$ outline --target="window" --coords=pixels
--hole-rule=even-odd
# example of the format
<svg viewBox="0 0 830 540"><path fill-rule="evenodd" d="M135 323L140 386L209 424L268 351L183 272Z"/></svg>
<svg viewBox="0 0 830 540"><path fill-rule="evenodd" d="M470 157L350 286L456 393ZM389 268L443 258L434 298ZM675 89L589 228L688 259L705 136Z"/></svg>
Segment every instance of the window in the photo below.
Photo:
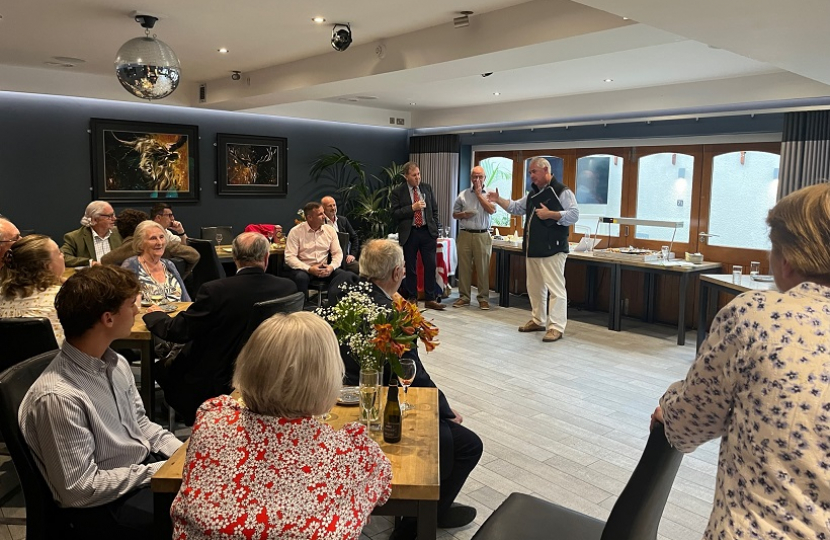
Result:
<svg viewBox="0 0 830 540"><path fill-rule="evenodd" d="M673 221L682 221L685 225L677 230L661 227L637 226L635 239L671 241L674 233L674 241L680 243L688 243L690 239L690 227L695 157L687 154L665 152L640 157L638 165L637 198L636 217L642 219Z"/></svg>
<svg viewBox="0 0 830 540"><path fill-rule="evenodd" d="M736 248L766 250L770 248L766 223L766 217L769 210L776 203L780 156L773 153L757 151L738 151L718 155L713 158L709 222L709 245Z"/></svg>
<svg viewBox="0 0 830 540"><path fill-rule="evenodd" d="M624 164L624 159L618 156L609 154L594 154L579 158L576 163L576 186L575 193L580 212L579 225L589 227L593 231L597 231L597 222L599 217L620 217L622 208L622 184ZM606 225L599 228L598 232L602 235L619 236L619 225Z"/></svg>
<svg viewBox="0 0 830 540"><path fill-rule="evenodd" d="M491 157L480 160L479 165L484 169L486 177L485 182L485 188L489 191L493 191L498 190L500 196L509 200L512 199L512 182L513 160L505 157ZM508 227L510 220L510 216L500 206L496 205L496 212L491 217L491 226Z"/></svg>

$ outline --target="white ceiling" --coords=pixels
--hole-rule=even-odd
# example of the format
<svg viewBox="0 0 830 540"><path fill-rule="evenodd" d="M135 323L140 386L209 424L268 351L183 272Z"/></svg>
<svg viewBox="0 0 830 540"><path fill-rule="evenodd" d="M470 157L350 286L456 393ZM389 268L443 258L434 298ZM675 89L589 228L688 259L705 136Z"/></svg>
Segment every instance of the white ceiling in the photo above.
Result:
<svg viewBox="0 0 830 540"><path fill-rule="evenodd" d="M183 85L163 103L387 125L390 117L403 118L405 128L460 129L464 126L496 126L502 124L566 123L582 117L653 116L696 109L735 111L782 106L823 104L830 93L830 35L824 27L830 18L830 4L824 0L699 0L695 2L671 0L418 0L242 0L232 3L215 0L25 0L0 7L0 89L133 100L115 81L112 62L120 44L143 32L129 15L136 11L160 16L154 32L177 52L183 64ZM346 52L334 52L329 43L333 22L351 22L355 42ZM72 68L50 67L44 64L58 55L86 60ZM462 9L475 11L468 28L453 29L452 18ZM198 103L197 85L206 84L207 102ZM229 79L232 69L244 72L240 82ZM324 26L310 22L315 14L327 17ZM216 52L220 46L231 50L226 56Z"/></svg>

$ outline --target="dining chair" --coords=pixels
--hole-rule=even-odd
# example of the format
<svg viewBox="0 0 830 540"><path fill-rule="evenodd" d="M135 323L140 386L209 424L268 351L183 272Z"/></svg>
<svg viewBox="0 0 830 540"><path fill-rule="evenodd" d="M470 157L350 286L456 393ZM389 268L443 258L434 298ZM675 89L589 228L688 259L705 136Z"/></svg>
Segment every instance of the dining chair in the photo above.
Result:
<svg viewBox="0 0 830 540"><path fill-rule="evenodd" d="M660 520L672 485L682 459L682 453L672 448L666 439L663 424L657 422L652 430L643 453L631 477L614 505L606 522L527 494L512 493L485 522L474 536L472 540L498 540L506 538L517 540L655 540Z"/></svg>
<svg viewBox="0 0 830 540"><path fill-rule="evenodd" d="M254 304L250 313L243 343L246 342L259 325L267 319L278 313L292 313L302 311L305 301L305 296L301 291L287 296L260 302Z"/></svg>
<svg viewBox="0 0 830 540"><path fill-rule="evenodd" d="M26 513L25 523L27 540L48 540L70 537L70 532L36 463L33 454L26 443L18 423L18 413L20 405L27 391L58 353L56 349L22 361L0 373L0 430L8 448L24 494Z"/></svg>
<svg viewBox="0 0 830 540"><path fill-rule="evenodd" d="M0 343L4 344L0 352L0 372L22 361L47 351L59 349L49 318L42 318L18 317L16 318L0 318Z"/></svg>
<svg viewBox="0 0 830 540"><path fill-rule="evenodd" d="M225 277L225 272L218 258L213 242L209 240L204 240L189 238L187 241L189 246L194 248L200 254L200 260L193 269L189 282L188 292L191 298L195 299L199 289L203 283L218 279Z"/></svg>
<svg viewBox="0 0 830 540"><path fill-rule="evenodd" d="M215 245L219 245L221 243L216 242L216 234L222 234L221 245L229 245L233 242L232 230L232 226L212 226L210 227L201 227L201 239L213 241Z"/></svg>

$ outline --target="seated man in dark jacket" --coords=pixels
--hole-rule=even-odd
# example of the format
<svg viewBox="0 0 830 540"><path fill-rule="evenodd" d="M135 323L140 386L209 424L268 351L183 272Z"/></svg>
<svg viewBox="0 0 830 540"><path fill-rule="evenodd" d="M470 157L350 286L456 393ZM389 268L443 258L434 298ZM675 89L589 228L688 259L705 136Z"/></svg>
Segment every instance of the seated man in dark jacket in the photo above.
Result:
<svg viewBox="0 0 830 540"><path fill-rule="evenodd" d="M174 343L189 344L168 366L162 360L156 363L154 376L164 391L167 402L184 417L186 423L192 426L197 408L207 399L232 392L231 381L235 359L242 347L253 303L285 297L298 291L293 281L265 273L269 252L269 242L262 234L250 232L239 235L233 242L233 258L238 270L235 275L202 284L192 306L173 318L150 307L143 319L153 335Z"/></svg>
<svg viewBox="0 0 830 540"><path fill-rule="evenodd" d="M475 433L461 425L462 419L449 405L443 393L439 389L439 437L441 482L438 506L438 526L444 528L460 527L471 523L477 514L475 508L453 503L467 478L480 459L484 445ZM391 306L393 296L397 291L403 279L405 271L403 250L397 243L387 240L372 240L364 246L361 252L360 265L361 280L365 280L372 284L372 298L378 305ZM417 367L412 387L436 387L419 358L416 346L403 355L414 359ZM390 536L390 540L414 539L417 533L415 518L403 518ZM346 373L345 377L347 384L356 384L359 376L359 364L347 354L343 354ZM390 372L388 365L384 368L383 383L388 384ZM330 299L338 296L330 290Z"/></svg>

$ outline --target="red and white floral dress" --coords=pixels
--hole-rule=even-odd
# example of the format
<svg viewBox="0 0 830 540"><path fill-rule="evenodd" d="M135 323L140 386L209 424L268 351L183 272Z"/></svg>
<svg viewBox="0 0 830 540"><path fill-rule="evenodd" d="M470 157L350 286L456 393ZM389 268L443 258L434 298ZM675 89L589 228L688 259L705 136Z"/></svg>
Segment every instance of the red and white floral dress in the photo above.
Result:
<svg viewBox="0 0 830 540"><path fill-rule="evenodd" d="M187 451L181 488L171 507L175 539L338 539L357 539L369 515L376 506L386 502L391 492L391 464L378 445L365 434L363 425L349 424L336 431L312 418L288 419L255 414L229 396L221 396L204 403L199 409Z"/></svg>

